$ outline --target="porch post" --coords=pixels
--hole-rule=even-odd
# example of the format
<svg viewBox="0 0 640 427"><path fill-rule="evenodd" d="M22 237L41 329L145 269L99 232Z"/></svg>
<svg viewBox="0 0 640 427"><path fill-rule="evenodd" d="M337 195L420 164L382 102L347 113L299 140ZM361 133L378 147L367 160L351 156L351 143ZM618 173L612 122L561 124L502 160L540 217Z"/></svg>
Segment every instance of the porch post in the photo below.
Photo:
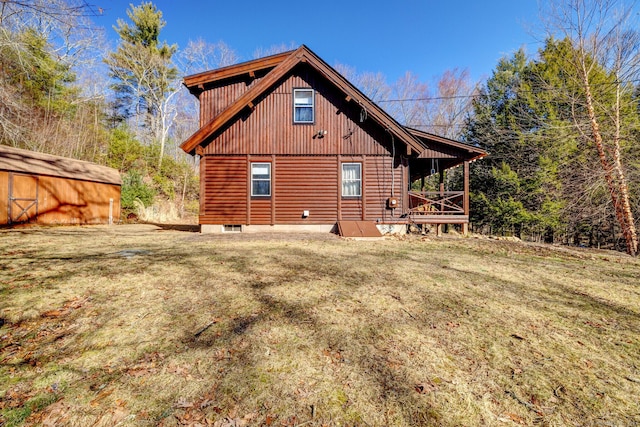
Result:
<svg viewBox="0 0 640 427"><path fill-rule="evenodd" d="M467 235L469 231L469 212L470 194L469 177L470 173L469 168L469 161L464 161L463 173L464 189L463 201L464 209L464 214L467 218L467 222L463 223L463 234Z"/></svg>
<svg viewBox="0 0 640 427"><path fill-rule="evenodd" d="M439 180L440 204L440 211L444 213L444 193L445 189L444 184L444 169L439 170ZM442 224L438 224L436 229L437 231L437 235L440 237L442 228ZM448 225L445 225L445 231L449 232L448 231ZM440 214L443 215L445 214Z"/></svg>

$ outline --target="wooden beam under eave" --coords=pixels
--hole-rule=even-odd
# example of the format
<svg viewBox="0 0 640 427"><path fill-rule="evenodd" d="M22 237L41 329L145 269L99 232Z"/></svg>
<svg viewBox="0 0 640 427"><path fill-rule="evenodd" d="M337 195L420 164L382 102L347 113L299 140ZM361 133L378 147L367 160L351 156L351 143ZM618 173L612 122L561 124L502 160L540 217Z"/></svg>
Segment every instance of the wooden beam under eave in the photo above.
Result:
<svg viewBox="0 0 640 427"><path fill-rule="evenodd" d="M255 79L255 73L253 70L249 72L249 77L253 79Z"/></svg>
<svg viewBox="0 0 640 427"><path fill-rule="evenodd" d="M350 102L352 99L352 97L348 95L347 95L345 99L346 102Z"/></svg>
<svg viewBox="0 0 640 427"><path fill-rule="evenodd" d="M195 151L196 155L201 156L205 155L204 154L204 148L200 145L199 145L195 147Z"/></svg>

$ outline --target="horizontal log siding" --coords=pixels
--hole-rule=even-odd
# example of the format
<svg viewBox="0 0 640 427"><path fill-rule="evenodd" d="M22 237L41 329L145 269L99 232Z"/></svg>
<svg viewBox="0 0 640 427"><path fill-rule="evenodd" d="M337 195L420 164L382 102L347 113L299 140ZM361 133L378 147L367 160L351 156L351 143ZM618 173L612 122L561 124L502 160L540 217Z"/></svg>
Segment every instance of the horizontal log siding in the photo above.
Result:
<svg viewBox="0 0 640 427"><path fill-rule="evenodd" d="M256 198L251 200L250 218L251 224L258 225L264 225L271 224L271 212L272 202L271 198L267 199L258 199Z"/></svg>
<svg viewBox="0 0 640 427"><path fill-rule="evenodd" d="M204 224L324 224L338 221L337 201L341 193L338 164L335 156L276 156L272 171L272 198L248 198L249 174L247 167L247 157L205 156L204 160L203 210L199 220ZM384 222L397 220L402 210L405 194L407 174L405 165L397 165L395 169L395 188L394 195L399 201L399 207L393 212L385 207L387 200L391 195L391 185L392 179L390 158L381 156L367 156L364 162L363 183L364 198L340 198L341 220L380 220ZM362 158L342 157L342 161L362 161ZM301 217L304 210L310 210L309 218ZM247 221L247 200L250 200L249 221ZM272 214L275 202L275 223ZM251 156L251 161L263 160Z"/></svg>
<svg viewBox="0 0 640 427"><path fill-rule="evenodd" d="M352 102L347 102L344 95L313 70L306 66L295 67L291 74L262 97L256 100L254 110L245 109L242 116L219 134L205 147L205 154L227 155L242 154L310 155L388 155L390 136L370 119L360 122L362 110ZM293 124L293 88L315 87L315 124ZM314 137L319 130L328 131L322 138ZM239 91L236 86L228 92ZM210 112L203 115L209 118Z"/></svg>
<svg viewBox="0 0 640 427"><path fill-rule="evenodd" d="M406 196L406 189L409 184L405 182L407 174L402 171L407 167L403 165L397 165L394 169L395 179L392 179L392 166L390 157L368 157L364 169L364 186L366 205L366 214L365 219L375 221L379 219L384 222L397 219L402 212L403 201ZM399 206L393 211L386 208L387 199L391 196L391 189L392 181L395 181L394 196L399 200Z"/></svg>
<svg viewBox="0 0 640 427"><path fill-rule="evenodd" d="M200 214L200 224L246 224L247 192L247 162L246 157L215 157L205 156L200 160L205 162L203 169L205 175L200 178L205 181L202 189L204 193L200 195L203 210Z"/></svg>
<svg viewBox="0 0 640 427"><path fill-rule="evenodd" d="M341 219L344 220L362 220L362 199L360 198L356 199L352 198L343 198L341 202L341 208L342 212Z"/></svg>
<svg viewBox="0 0 640 427"><path fill-rule="evenodd" d="M336 168L336 160L332 157L276 157L275 176L276 224L322 224L335 222L337 218L338 172ZM310 210L309 218L302 218L303 210Z"/></svg>

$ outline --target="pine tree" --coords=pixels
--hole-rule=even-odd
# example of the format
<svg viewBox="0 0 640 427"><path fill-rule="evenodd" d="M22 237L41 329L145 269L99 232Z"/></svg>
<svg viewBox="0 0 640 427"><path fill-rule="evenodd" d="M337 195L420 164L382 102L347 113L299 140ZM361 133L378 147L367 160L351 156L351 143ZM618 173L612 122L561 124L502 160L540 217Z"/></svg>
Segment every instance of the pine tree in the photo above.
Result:
<svg viewBox="0 0 640 427"><path fill-rule="evenodd" d="M116 98L117 117L122 120L133 119L135 128L139 130L145 129L150 135L153 143L159 144L160 148L158 163L159 169L163 158L172 118L175 114L171 102L179 87L177 83L178 69L172 64L172 56L177 50L177 45L170 45L159 40L160 31L166 23L162 18L162 14L153 3L149 2L136 7L132 6L127 12L131 24L119 19L115 28L121 40L117 50L109 54L105 60L110 69L110 76L114 81L113 88Z"/></svg>

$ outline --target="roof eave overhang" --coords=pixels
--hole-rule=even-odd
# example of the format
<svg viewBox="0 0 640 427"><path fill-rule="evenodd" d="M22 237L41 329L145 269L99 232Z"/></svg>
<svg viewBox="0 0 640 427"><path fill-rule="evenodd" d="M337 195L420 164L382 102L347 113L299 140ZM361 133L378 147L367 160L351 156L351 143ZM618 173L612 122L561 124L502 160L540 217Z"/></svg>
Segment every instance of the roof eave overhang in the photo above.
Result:
<svg viewBox="0 0 640 427"><path fill-rule="evenodd" d="M422 140L428 148L434 148L430 146L440 144L452 148L461 154L461 160L466 161L473 161L478 160L489 155L486 151L478 147L454 140L412 128L407 128L411 134ZM427 158L426 156L422 157L425 150L418 155L418 158Z"/></svg>
<svg viewBox="0 0 640 427"><path fill-rule="evenodd" d="M208 85L223 80L246 75L254 78L255 73L274 68L287 58L294 51L289 51L278 54L221 68L183 77L183 84L192 94L197 95Z"/></svg>

